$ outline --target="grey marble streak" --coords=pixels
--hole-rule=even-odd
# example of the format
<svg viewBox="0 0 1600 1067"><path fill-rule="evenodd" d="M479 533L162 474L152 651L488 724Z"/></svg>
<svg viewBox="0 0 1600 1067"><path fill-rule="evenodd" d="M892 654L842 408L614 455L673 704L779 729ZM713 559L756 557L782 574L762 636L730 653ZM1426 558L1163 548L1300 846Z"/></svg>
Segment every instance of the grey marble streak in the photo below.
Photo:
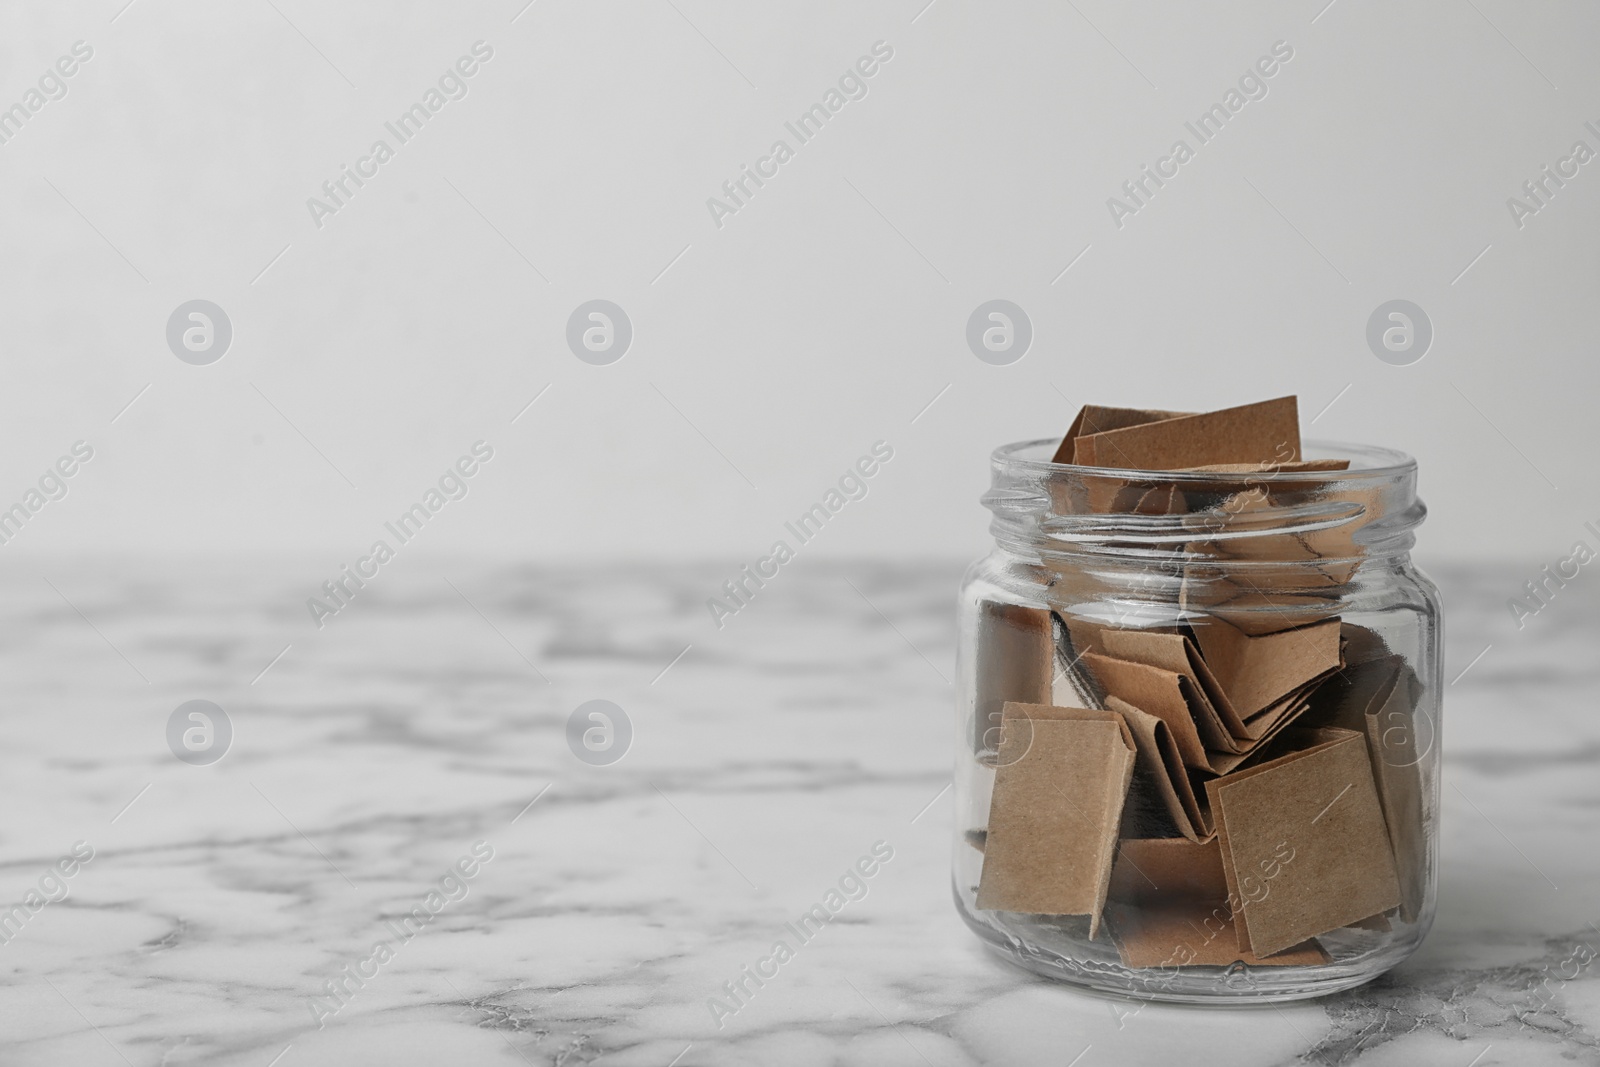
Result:
<svg viewBox="0 0 1600 1067"><path fill-rule="evenodd" d="M1373 985L1311 1004L1241 1011L1131 1007L1057 988L991 960L954 916L947 881L955 564L829 566L801 559L717 632L703 603L727 575L719 567L444 565L416 559L391 568L318 632L303 605L322 580L321 562L131 561L15 567L5 575L0 668L8 725L0 758L0 903L16 902L75 841L91 842L96 856L0 950L0 1056L7 1064L622 1064L1230 1064L1518 1064L1600 1062L1600 980L1568 959L1600 945L1600 719L1593 714L1600 604L1581 580L1519 632L1504 604L1528 576L1508 567L1438 569L1450 616L1446 679L1492 647L1446 694L1443 883L1438 923L1420 955ZM706 1003L880 839L895 850L868 888L719 1029ZM309 1004L343 965L362 958L476 840L495 850L469 887L318 1029ZM212 767L183 766L165 748L165 720L180 701L215 699L236 725L232 751ZM637 731L631 752L611 768L579 764L564 741L568 713L595 696L623 705ZM1531 997L1534 982L1565 970L1548 1005Z"/></svg>

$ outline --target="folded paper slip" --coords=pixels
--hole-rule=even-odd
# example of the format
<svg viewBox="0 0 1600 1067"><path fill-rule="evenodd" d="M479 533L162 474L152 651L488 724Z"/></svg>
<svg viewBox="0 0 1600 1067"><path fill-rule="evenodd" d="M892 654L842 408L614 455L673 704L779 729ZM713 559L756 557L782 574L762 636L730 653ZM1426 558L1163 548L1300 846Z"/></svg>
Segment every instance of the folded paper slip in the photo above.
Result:
<svg viewBox="0 0 1600 1067"><path fill-rule="evenodd" d="M1101 643L1110 655L1126 661L1140 663L1184 675L1201 699L1215 710L1202 712L1206 718L1218 720L1229 736L1220 746L1228 751L1248 751L1251 742L1264 731L1252 732L1194 645L1186 636L1138 630L1107 630L1101 636Z"/></svg>
<svg viewBox="0 0 1600 1067"><path fill-rule="evenodd" d="M1198 721L1202 706L1195 687L1181 674L1094 653L1084 653L1080 662L1090 671L1105 693L1160 719L1167 725L1183 761L1188 766L1214 773L1223 773L1213 765L1214 757L1207 750L1210 745L1220 745L1227 732L1213 719L1202 724Z"/></svg>
<svg viewBox="0 0 1600 1067"><path fill-rule="evenodd" d="M1087 654L1110 655L1102 640L1104 633L1119 628L1091 617L1061 611L1058 615L1066 637L1063 668L1074 677L1074 688L1089 695L1089 702L1084 706L1102 706L1106 695L1102 686L1092 675L1082 656ZM1178 634L1176 626L1150 629L1144 632ZM1092 593L1082 600L1091 601L1095 598Z"/></svg>
<svg viewBox="0 0 1600 1067"><path fill-rule="evenodd" d="M976 906L980 909L1036 914L1090 916L1090 938L1096 937L1108 888L1121 815L1135 761L1135 746L1125 722L1114 712L1010 703L1006 706Z"/></svg>
<svg viewBox="0 0 1600 1067"><path fill-rule="evenodd" d="M1194 634L1205 662L1232 708L1245 721L1282 700L1288 695L1337 671L1340 667L1341 627L1337 617L1303 627L1257 636L1250 635L1228 623L1214 618L1195 622Z"/></svg>
<svg viewBox="0 0 1600 1067"><path fill-rule="evenodd" d="M1319 684L1314 681L1284 697L1248 723L1252 729L1262 725L1261 734L1241 752L1225 750L1210 744L1210 737L1223 737L1221 725L1189 679L1177 672L1093 654L1082 659L1094 673L1109 696L1116 696L1166 722L1185 764L1205 773L1228 774L1251 760L1261 760L1269 744L1309 706L1309 693ZM1201 718L1209 712L1212 718Z"/></svg>
<svg viewBox="0 0 1600 1067"><path fill-rule="evenodd" d="M1182 838L1126 838L1119 842L1109 890L1109 899L1124 903L1185 901L1213 907L1226 904L1228 890L1222 862L1219 842L1214 838L1202 844Z"/></svg>
<svg viewBox="0 0 1600 1067"><path fill-rule="evenodd" d="M1239 947L1265 957L1315 936L1397 907L1401 892L1362 733L1328 728L1288 732L1285 737L1299 748L1282 757L1206 783L1219 837L1231 899L1238 901Z"/></svg>
<svg viewBox="0 0 1600 1067"><path fill-rule="evenodd" d="M1293 396L1213 412L1145 423L1093 434L1080 434L1074 441L1075 464L1139 470L1171 470L1217 464L1298 462L1301 458L1297 402Z"/></svg>
<svg viewBox="0 0 1600 1067"><path fill-rule="evenodd" d="M1055 654L1050 610L986 601L979 605L978 632L976 636L974 752L991 755L998 745L1004 702L1009 701L1048 705L1051 701Z"/></svg>
<svg viewBox="0 0 1600 1067"><path fill-rule="evenodd" d="M1320 677L1297 689L1247 721L1247 726L1253 733L1253 745L1245 755L1260 763L1260 755L1265 745L1276 737L1278 733L1305 712L1310 707L1310 695L1323 683Z"/></svg>
<svg viewBox="0 0 1600 1067"><path fill-rule="evenodd" d="M1056 612L1066 639L1062 642L1063 670L1069 667L1082 676L1083 684L1100 696L1104 696L1082 662L1081 657L1086 653L1109 654L1101 636L1108 631L1123 628L1129 624L1125 620L1113 623L1087 615L1074 614L1066 608L1058 607ZM1085 592L1072 586L1063 575L1049 595L1052 601L1080 607L1093 604L1099 594L1107 591L1102 587L1087 591L1088 595L1074 598L1073 594ZM1175 625L1151 625L1140 631L1148 633L1178 634L1179 630ZM1088 706L1098 706L1098 702Z"/></svg>
<svg viewBox="0 0 1600 1067"><path fill-rule="evenodd" d="M1308 940L1271 956L1259 957L1241 946L1235 918L1226 906L1193 901L1172 901L1161 904L1135 907L1112 902L1106 912L1123 964L1131 968L1161 968L1171 970L1188 966L1229 966L1238 961L1253 966L1287 966L1327 964L1331 959L1315 940Z"/></svg>
<svg viewBox="0 0 1600 1067"><path fill-rule="evenodd" d="M1149 782L1162 806L1185 839L1194 842L1207 841L1215 835L1209 812L1204 803L1204 794L1196 794L1171 732L1164 721L1112 696L1107 699L1107 709L1116 712L1127 722L1135 743L1140 782Z"/></svg>

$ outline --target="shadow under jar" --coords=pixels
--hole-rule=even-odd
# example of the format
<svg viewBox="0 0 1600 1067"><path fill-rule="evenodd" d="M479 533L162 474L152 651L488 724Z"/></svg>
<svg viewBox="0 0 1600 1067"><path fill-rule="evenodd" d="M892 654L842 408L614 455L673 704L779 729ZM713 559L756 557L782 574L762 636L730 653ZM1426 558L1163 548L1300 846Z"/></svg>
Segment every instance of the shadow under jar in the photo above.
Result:
<svg viewBox="0 0 1600 1067"><path fill-rule="evenodd" d="M1434 918L1438 804L1441 614L1437 589L1409 562L1414 530L1426 513L1415 492L1416 463L1402 452L1308 441L1307 461L1349 461L1345 471L1125 471L1051 463L1055 441L1032 441L997 449L987 495L996 548L968 570L961 591L956 723L954 897L964 921L994 950L1033 972L1101 992L1178 1002L1297 1000L1355 986L1398 964L1419 946Z"/></svg>

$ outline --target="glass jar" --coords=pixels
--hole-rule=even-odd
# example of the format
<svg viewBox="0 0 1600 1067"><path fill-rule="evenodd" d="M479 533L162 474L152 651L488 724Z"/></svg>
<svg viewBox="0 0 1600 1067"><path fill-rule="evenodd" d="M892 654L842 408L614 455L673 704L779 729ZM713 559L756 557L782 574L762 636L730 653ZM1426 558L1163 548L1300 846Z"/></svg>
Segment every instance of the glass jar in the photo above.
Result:
<svg viewBox="0 0 1600 1067"><path fill-rule="evenodd" d="M1379 448L1308 441L1303 455L1313 470L1127 471L1052 463L1053 440L1003 446L992 456L992 486L984 497L997 547L968 570L960 593L952 890L962 918L990 947L1033 972L1098 991L1165 1001L1286 1000L1314 996L1361 984L1399 963L1418 947L1434 918L1438 805L1441 614L1437 590L1409 561L1414 529L1425 517L1411 457Z"/></svg>

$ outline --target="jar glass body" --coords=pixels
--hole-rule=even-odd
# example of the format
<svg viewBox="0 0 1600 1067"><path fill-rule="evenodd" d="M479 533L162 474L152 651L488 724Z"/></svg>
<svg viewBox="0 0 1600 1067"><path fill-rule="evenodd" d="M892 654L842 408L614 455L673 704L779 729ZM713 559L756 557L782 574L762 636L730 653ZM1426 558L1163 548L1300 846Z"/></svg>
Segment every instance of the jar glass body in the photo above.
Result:
<svg viewBox="0 0 1600 1067"><path fill-rule="evenodd" d="M992 949L1033 972L1105 993L1182 1002L1298 999L1355 986L1398 964L1421 944L1434 915L1439 777L1441 612L1436 588L1409 561L1413 532L1425 513L1415 494L1415 464L1397 452L1308 442L1307 456L1349 459L1348 472L1191 474L1108 471L1047 463L1052 441L998 449L988 495L997 547L969 569L961 588L955 735L953 893L962 918Z"/></svg>

